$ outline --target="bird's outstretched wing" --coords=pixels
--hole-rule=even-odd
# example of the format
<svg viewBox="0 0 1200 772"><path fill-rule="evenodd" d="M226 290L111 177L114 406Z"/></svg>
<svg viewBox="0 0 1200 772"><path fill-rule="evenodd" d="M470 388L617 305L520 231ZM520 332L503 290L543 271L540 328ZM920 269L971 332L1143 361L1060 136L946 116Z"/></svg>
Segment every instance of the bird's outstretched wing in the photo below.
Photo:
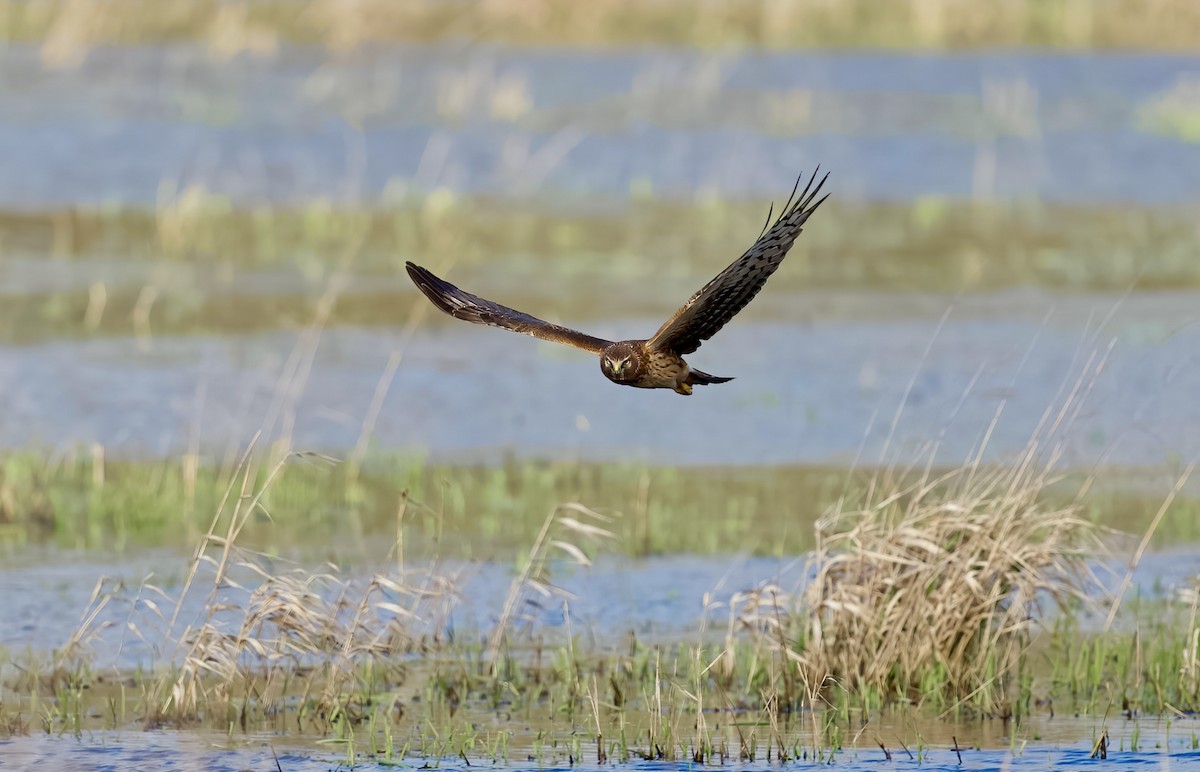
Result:
<svg viewBox="0 0 1200 772"><path fill-rule="evenodd" d="M693 352L716 333L753 299L786 256L808 218L827 197L816 198L829 174L816 182L819 167L804 189L797 197L801 176L778 218L745 253L694 294L646 343L649 348L673 352L680 355Z"/></svg>
<svg viewBox="0 0 1200 772"><path fill-rule="evenodd" d="M532 316L466 292L436 276L426 269L407 261L406 266L408 274L419 289L440 309L453 317L475 323L498 327L529 335L541 339L571 346L597 354L611 342L573 330L549 323Z"/></svg>

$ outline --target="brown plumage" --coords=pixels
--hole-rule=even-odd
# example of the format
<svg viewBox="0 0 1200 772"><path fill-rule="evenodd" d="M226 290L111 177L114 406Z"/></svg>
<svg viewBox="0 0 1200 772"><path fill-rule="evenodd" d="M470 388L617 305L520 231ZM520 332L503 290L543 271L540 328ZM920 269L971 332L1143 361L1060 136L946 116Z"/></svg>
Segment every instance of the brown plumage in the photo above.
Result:
<svg viewBox="0 0 1200 772"><path fill-rule="evenodd" d="M499 327L600 354L602 374L615 383L642 388L670 388L681 394L691 395L693 386L727 382L733 378L713 376L690 368L681 356L696 351L751 301L782 262L809 217L827 197L816 198L828 175L817 182L815 173L798 197L800 179L779 216L747 251L698 291L649 339L612 342L545 321L462 290L409 261L405 267L419 289L441 310L459 319Z"/></svg>

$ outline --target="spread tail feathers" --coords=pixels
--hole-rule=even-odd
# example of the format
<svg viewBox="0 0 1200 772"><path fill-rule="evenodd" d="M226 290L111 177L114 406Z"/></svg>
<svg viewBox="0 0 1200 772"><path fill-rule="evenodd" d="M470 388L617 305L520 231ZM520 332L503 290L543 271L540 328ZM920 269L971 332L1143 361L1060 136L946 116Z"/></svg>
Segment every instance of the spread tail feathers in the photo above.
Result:
<svg viewBox="0 0 1200 772"><path fill-rule="evenodd" d="M724 383L734 379L731 377L718 377L694 369L689 372L687 380L688 385L706 385Z"/></svg>

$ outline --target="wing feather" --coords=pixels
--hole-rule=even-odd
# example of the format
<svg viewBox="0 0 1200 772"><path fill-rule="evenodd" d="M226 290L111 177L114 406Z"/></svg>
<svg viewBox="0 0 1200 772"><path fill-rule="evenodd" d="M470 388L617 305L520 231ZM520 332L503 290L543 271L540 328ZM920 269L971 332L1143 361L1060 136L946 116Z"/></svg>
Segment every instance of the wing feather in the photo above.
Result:
<svg viewBox="0 0 1200 772"><path fill-rule="evenodd" d="M816 181L819 167L797 198L801 176L777 219L746 252L693 295L656 333L647 343L648 348L670 351L680 355L692 353L724 326L753 299L786 256L809 217L827 197L816 198L829 174Z"/></svg>
<svg viewBox="0 0 1200 772"><path fill-rule="evenodd" d="M407 262L406 266L409 276L420 290L440 309L453 317L475 323L503 328L552 342L564 344L597 354L611 342L567 328L555 325L519 311L482 298L462 290L412 262Z"/></svg>

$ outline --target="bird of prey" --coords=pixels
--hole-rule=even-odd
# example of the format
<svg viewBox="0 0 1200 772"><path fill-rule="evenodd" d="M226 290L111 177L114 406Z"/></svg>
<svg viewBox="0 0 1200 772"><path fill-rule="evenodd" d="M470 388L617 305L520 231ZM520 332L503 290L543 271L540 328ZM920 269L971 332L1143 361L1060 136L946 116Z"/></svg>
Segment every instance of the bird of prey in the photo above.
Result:
<svg viewBox="0 0 1200 772"><path fill-rule="evenodd" d="M692 369L681 356L696 351L751 301L782 262L810 216L827 197L816 198L828 175L817 182L815 173L798 197L800 178L778 218L772 224L770 214L759 238L747 251L699 290L649 339L612 342L545 321L462 290L412 262L406 262L407 272L416 285L439 309L456 318L515 331L541 339L568 345L599 355L603 375L616 384L642 388L669 388L682 395L692 395L693 386L722 383L733 380Z"/></svg>

